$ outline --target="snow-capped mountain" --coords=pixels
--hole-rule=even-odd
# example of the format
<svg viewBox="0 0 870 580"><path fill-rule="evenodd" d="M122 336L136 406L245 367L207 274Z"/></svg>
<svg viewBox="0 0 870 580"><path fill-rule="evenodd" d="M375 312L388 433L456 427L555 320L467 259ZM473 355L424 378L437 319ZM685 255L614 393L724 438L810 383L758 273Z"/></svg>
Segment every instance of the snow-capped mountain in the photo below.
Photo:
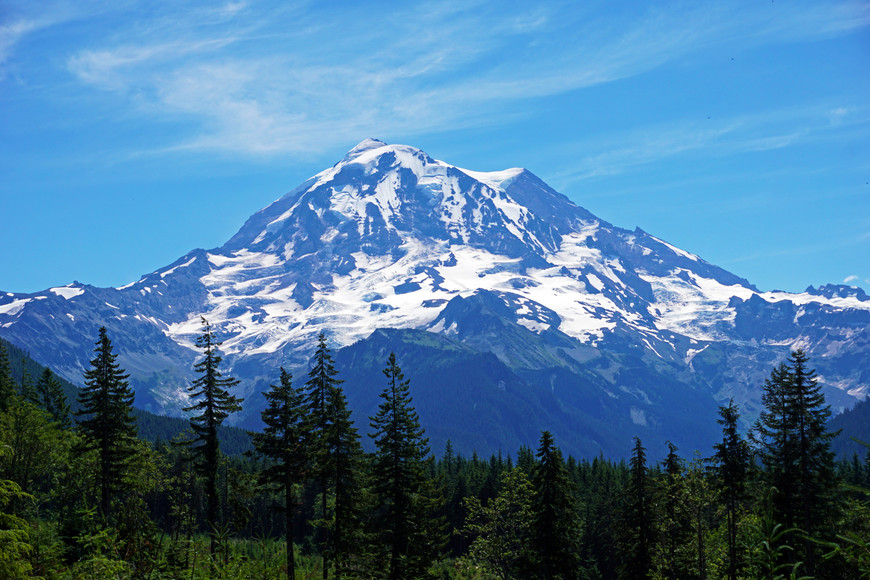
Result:
<svg viewBox="0 0 870 580"><path fill-rule="evenodd" d="M489 173L465 170L434 159L418 149L369 139L356 146L340 161L252 216L226 244L210 251L197 250L123 288L97 288L76 283L38 293L0 295L0 334L75 382L81 382L99 326L105 325L137 392L137 404L162 413L179 414L197 354L194 344L204 315L221 334L228 372L242 380L239 394L248 400L241 422L255 425L264 391L283 365L302 379L316 334L326 331L348 378L346 389L361 422L374 408L386 355L393 349L412 383L421 417L436 447L449 437L457 448L485 452L533 443L541 429L550 429L570 452L627 454L634 433L653 444L670 439L692 449L714 440L716 405L732 397L743 405L748 419L758 410L759 388L775 363L796 346L808 349L833 406L843 406L866 395L870 385L870 299L855 287L827 286L800 294L758 291L752 284L638 229L630 232L598 219L522 168Z"/></svg>

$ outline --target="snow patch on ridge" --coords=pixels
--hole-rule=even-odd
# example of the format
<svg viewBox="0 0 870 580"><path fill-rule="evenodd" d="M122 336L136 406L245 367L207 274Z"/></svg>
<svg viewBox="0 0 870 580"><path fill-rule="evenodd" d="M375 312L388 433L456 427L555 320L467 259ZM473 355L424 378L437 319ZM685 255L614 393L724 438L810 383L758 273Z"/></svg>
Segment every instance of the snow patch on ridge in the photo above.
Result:
<svg viewBox="0 0 870 580"><path fill-rule="evenodd" d="M169 269L160 273L161 278L165 278L165 277L170 275L176 271L177 269L182 268L189 266L195 262L196 257L192 257L191 259L184 263Z"/></svg>
<svg viewBox="0 0 870 580"><path fill-rule="evenodd" d="M2 314L10 316L14 316L21 312L27 303L31 302L31 298L25 298L23 299L15 300L7 304L0 305L0 314Z"/></svg>
<svg viewBox="0 0 870 580"><path fill-rule="evenodd" d="M66 285L68 286L51 288L50 291L57 295L69 300L84 293L84 289L80 287L73 287L70 285Z"/></svg>
<svg viewBox="0 0 870 580"><path fill-rule="evenodd" d="M510 183L525 171L523 168L512 168L500 171L488 172L479 172L456 167L457 169L476 180L489 185L491 188L502 191L510 185Z"/></svg>

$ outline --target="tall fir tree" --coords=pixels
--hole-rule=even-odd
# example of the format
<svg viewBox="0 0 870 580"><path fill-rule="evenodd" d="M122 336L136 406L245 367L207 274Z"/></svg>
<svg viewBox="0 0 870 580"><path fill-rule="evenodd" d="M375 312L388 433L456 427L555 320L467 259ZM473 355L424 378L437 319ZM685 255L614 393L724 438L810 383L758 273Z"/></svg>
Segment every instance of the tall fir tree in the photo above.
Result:
<svg viewBox="0 0 870 580"><path fill-rule="evenodd" d="M12 376L11 365L8 357L8 353L4 341L0 341L0 412L5 411L8 407L12 397L16 395L16 387L15 382Z"/></svg>
<svg viewBox="0 0 870 580"><path fill-rule="evenodd" d="M741 573L746 559L738 543L738 523L746 502L746 486L750 476L751 460L751 449L747 441L743 439L738 430L739 412L732 399L726 407L719 407L720 419L716 421L722 426L723 436L722 442L715 444L711 469L714 481L724 505L727 543L727 580L736 580Z"/></svg>
<svg viewBox="0 0 870 580"><path fill-rule="evenodd" d="M100 500L99 511L105 521L110 518L112 496L119 488L130 461L137 452L137 427L135 418L132 414L134 395L127 381L128 377L118 363L105 327L101 327L94 351L96 354L84 376L86 385L79 393L78 429L82 436L80 451L94 450L98 453Z"/></svg>
<svg viewBox="0 0 870 580"><path fill-rule="evenodd" d="M293 538L294 534L293 518L297 503L296 488L303 483L310 456L306 448L308 423L306 422L303 405L303 393L293 387L291 375L282 368L280 370L280 381L278 385L272 385L268 392L263 393L268 402L268 407L260 413L265 426L262 433L254 433L253 443L258 452L272 460L272 464L260 473L260 482L276 489L284 496L285 538L287 553L287 578L295 578L295 566Z"/></svg>
<svg viewBox="0 0 870 580"><path fill-rule="evenodd" d="M677 448L672 442L667 441L668 453L662 464L661 482L657 487L658 504L661 508L657 518L661 538L654 559L656 567L668 578L695 578L691 570L693 564L691 551L693 535L689 496L684 471L684 462L677 452Z"/></svg>
<svg viewBox="0 0 870 580"><path fill-rule="evenodd" d="M70 426L70 407L68 403L61 383L48 367L45 367L35 387L39 406L45 410L51 415L52 419L65 429Z"/></svg>
<svg viewBox="0 0 870 580"><path fill-rule="evenodd" d="M322 578L326 580L329 573L328 550L328 528L329 516L328 503L329 483L332 478L329 459L327 439L330 431L332 422L330 404L334 392L342 382L337 376L338 372L335 368L331 353L327 343L325 333L321 332L317 338L317 344L305 386L304 408L309 421L308 432L308 447L313 459L312 476L320 496L320 513L316 523L317 530L315 541L319 545L322 561Z"/></svg>
<svg viewBox="0 0 870 580"><path fill-rule="evenodd" d="M315 522L316 529L315 541L320 547L322 562L322 578L328 578L330 568L334 569L337 577L346 573L359 575L360 558L363 545L361 538L362 528L360 521L364 491L363 454L358 432L354 426L338 374L325 335L322 331L318 337L306 385L304 405L309 422L308 431L308 446L313 459L312 476L320 498L320 513Z"/></svg>
<svg viewBox="0 0 870 580"><path fill-rule="evenodd" d="M830 530L837 516L837 509L832 497L838 484L831 441L836 434L827 431L827 423L831 414L814 371L807 368L808 356L801 350L793 351L788 360L777 367L765 383L762 401L765 407L756 425L755 436L764 468L764 480L772 491L771 506L774 520L788 530L793 528L801 531L804 538L800 549L788 551L789 559L802 562L810 574L819 572L816 566L818 546L812 539L821 540L830 539Z"/></svg>
<svg viewBox="0 0 870 580"><path fill-rule="evenodd" d="M619 567L619 578L624 579L646 578L650 573L652 565L652 555L655 549L652 503L652 497L645 450L639 438L634 437L635 443L630 461L629 477L626 487L622 514L620 547L622 554L622 560Z"/></svg>
<svg viewBox="0 0 870 580"><path fill-rule="evenodd" d="M327 409L330 419L328 430L325 435L326 451L326 471L331 474L333 509L330 522L329 559L333 561L336 579L346 575L353 578L362 576L366 567L364 560L364 546L366 542L362 517L366 495L365 482L364 456L358 432L354 425L342 387L338 385L332 389Z"/></svg>
<svg viewBox="0 0 870 580"><path fill-rule="evenodd" d="M220 452L217 429L230 414L241 410L242 399L230 394L229 390L238 384L239 380L229 377L223 377L219 369L222 359L218 350L221 343L216 340L210 323L202 316L203 332L196 340L196 346L203 350L204 359L197 363L194 369L199 375L188 388L191 399L197 402L183 409L186 412L199 412L190 418L190 424L194 434L191 444L197 471L205 478L205 488L207 500L207 508L206 517L210 534L210 551L213 555L216 550L220 508L217 484Z"/></svg>
<svg viewBox="0 0 870 580"><path fill-rule="evenodd" d="M384 373L388 383L379 396L381 400L377 414L370 418L371 434L376 446L373 467L374 489L379 499L381 540L388 550L388 578L393 579L418 577L426 570L436 555L431 535L438 532L425 524L434 518L434 505L427 474L431 460L428 442L412 404L409 384L397 363L395 353L390 353Z"/></svg>
<svg viewBox="0 0 870 580"><path fill-rule="evenodd" d="M579 544L582 532L576 503L574 486L570 479L560 450L556 447L552 435L547 431L543 431L536 456L538 461L533 470L532 481L534 492L532 524L532 544L536 561L542 577L548 580L558 578L566 579L578 578L581 570L580 551Z"/></svg>
<svg viewBox="0 0 870 580"><path fill-rule="evenodd" d="M22 378L20 388L20 392L21 396L24 400L38 406L39 400L32 377L28 369L27 358L22 356L21 366L22 370Z"/></svg>

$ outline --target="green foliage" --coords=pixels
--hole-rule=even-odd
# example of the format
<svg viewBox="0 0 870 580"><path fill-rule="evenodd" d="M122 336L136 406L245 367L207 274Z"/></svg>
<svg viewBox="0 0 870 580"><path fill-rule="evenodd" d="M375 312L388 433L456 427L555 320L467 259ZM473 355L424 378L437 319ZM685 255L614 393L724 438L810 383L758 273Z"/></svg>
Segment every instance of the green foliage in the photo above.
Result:
<svg viewBox="0 0 870 580"><path fill-rule="evenodd" d="M86 385L79 393L80 410L76 415L80 417L77 427L82 436L80 452L96 450L99 458L98 476L100 491L100 515L107 521L110 514L112 496L119 488L128 462L136 452L136 424L132 414L134 395L127 381L128 377L118 364L105 328L101 326L95 350L96 354L84 376Z"/></svg>
<svg viewBox="0 0 870 580"><path fill-rule="evenodd" d="M133 565L120 557L120 546L116 531L102 526L94 510L88 510L83 515L83 525L82 533L76 537L76 541L86 555L71 566L70 576L77 580L93 579L98 580L104 580L114 579L125 580L131 578L133 573Z"/></svg>
<svg viewBox="0 0 870 580"><path fill-rule="evenodd" d="M214 554L217 548L217 538L216 533L219 520L219 507L217 483L217 475L219 455L219 442L216 430L231 413L239 411L243 400L230 394L229 389L237 385L238 381L230 377L223 377L219 369L222 359L217 350L220 344L216 339L208 321L202 316L203 332L196 340L196 346L203 350L204 358L193 367L199 375L188 388L191 398L196 401L192 406L184 408L185 412L200 413L191 416L190 423L194 436L191 445L197 471L205 478L207 505L207 522L211 535L211 553Z"/></svg>
<svg viewBox="0 0 870 580"><path fill-rule="evenodd" d="M521 468L516 467L502 474L500 493L485 506L475 497L466 497L466 505L468 512L463 532L474 539L468 552L471 559L488 567L495 574L501 579L521 578L532 569L533 554L531 550L534 490L528 476Z"/></svg>
<svg viewBox="0 0 870 580"><path fill-rule="evenodd" d="M293 544L293 518L297 505L297 488L303 483L306 469L309 462L309 455L305 445L308 435L308 425L305 419L303 403L303 393L292 386L292 376L281 367L279 385L273 385L264 395L268 402L268 407L260 413L265 425L263 432L254 435L253 442L257 452L272 460L274 463L260 472L260 482L276 489L284 496L285 536L287 558L287 577L295 578L295 566Z"/></svg>
<svg viewBox="0 0 870 580"><path fill-rule="evenodd" d="M751 462L751 447L741 436L738 430L739 411L731 399L727 407L719 407L720 419L716 421L723 427L723 438L721 442L714 445L715 452L711 462L711 471L722 502L725 519L727 546L727 576L729 580L736 580L744 565L744 555L738 544L738 522L745 508L747 499L746 488L750 476Z"/></svg>
<svg viewBox="0 0 870 580"><path fill-rule="evenodd" d="M44 411L16 396L11 399L8 409L0 414L0 443L6 451L0 455L0 477L14 481L24 492L36 494L48 491L52 478L69 460L68 454L71 438L60 430L59 425Z"/></svg>
<svg viewBox="0 0 870 580"><path fill-rule="evenodd" d="M39 399L35 389L35 385L33 381L31 373L28 367L26 359L22 356L22 360L21 364L22 368L22 375L20 387L20 396L26 401L38 405Z"/></svg>
<svg viewBox="0 0 870 580"><path fill-rule="evenodd" d="M347 404L325 335L320 333L305 387L304 409L309 419L307 442L312 459L311 474L319 496L319 513L313 522L317 530L315 541L320 547L323 577L327 578L330 565L334 567L337 576L347 573L358 574L365 568L364 529L361 519L365 499L364 466L362 447Z"/></svg>
<svg viewBox="0 0 870 580"><path fill-rule="evenodd" d="M577 578L581 568L579 544L581 533L581 525L574 496L575 492L573 483L569 480L561 452L554 444L552 436L548 431L543 431L541 437L539 448L536 455L538 462L533 471L532 482L535 491L533 504L532 527L532 544L534 551L534 560L543 578Z"/></svg>
<svg viewBox="0 0 870 580"><path fill-rule="evenodd" d="M710 459L683 460L672 445L663 464L647 466L646 451L636 438L630 462L563 458L548 432L543 432L537 454L523 445L515 456L462 457L448 444L440 461L433 459L395 354L388 358L380 409L370 420L377 453L364 455L325 339L320 335L305 389L294 388L287 372L266 394L265 430L254 438L260 454L230 457L220 455L218 442L213 483L209 481L201 449L165 443L170 439L189 442L176 421L153 419L143 412L139 434L158 442L154 446L127 435L127 453L111 460L110 509L103 511L103 450L86 429L64 430L44 408L55 379L67 394L68 385L8 345L13 377L40 376L39 388L29 379L30 401L13 393L0 411L0 577L169 579L323 577L536 578L803 578L866 578L870 573L870 504L862 487L870 483L870 457L856 455L838 467L850 487L839 487L828 462L828 433L819 428L828 413L803 354L797 353L772 373L765 392L765 413L756 433L758 468L737 428L739 415L733 404L720 408L722 439ZM91 382L126 387L126 378L101 335ZM202 339L213 356L197 372L219 379L217 342ZM454 533L448 546L450 558L436 560L445 524ZM223 507L223 517L210 526L212 505ZM815 518L804 530L784 521L804 522L808 512ZM243 445L251 441L243 431L234 430ZM80 401L100 398L94 389ZM790 517L783 497L793 498Z"/></svg>
<svg viewBox="0 0 870 580"><path fill-rule="evenodd" d="M11 580L22 578L29 578L32 567L27 559L32 551L32 545L30 544L29 527L26 521L16 515L5 512L11 503L25 501L33 498L22 491L20 487L15 482L8 480L0 480L0 577Z"/></svg>
<svg viewBox="0 0 870 580"><path fill-rule="evenodd" d="M635 443L630 464L630 472L624 496L619 533L619 546L622 556L619 578L642 578L648 575L652 568L652 556L655 550L654 521L652 510L652 497L646 459L646 451L639 438L635 437Z"/></svg>
<svg viewBox="0 0 870 580"><path fill-rule="evenodd" d="M188 419L158 415L135 407L133 412L138 428L138 434L140 438L155 444L168 442L185 433L190 433L190 423ZM253 450L253 446L250 432L239 428L220 424L217 429L218 441L222 453L231 456L238 456Z"/></svg>
<svg viewBox="0 0 870 580"><path fill-rule="evenodd" d="M15 395L17 390L12 375L11 367L6 346L4 341L0 341L0 411L5 411L8 407L11 398Z"/></svg>
<svg viewBox="0 0 870 580"><path fill-rule="evenodd" d="M676 446L668 441L669 452L662 465L662 471L657 491L658 508L657 521L660 539L653 556L653 564L662 578L697 578L695 563L696 547L693 541L695 537L693 503L683 459L678 455Z"/></svg>
<svg viewBox="0 0 870 580"><path fill-rule="evenodd" d="M787 530L799 529L807 538L783 556L793 564L801 560L809 573L816 573L817 547L810 537L827 536L837 516L836 504L832 501L838 482L835 472L831 441L835 434L827 431L827 423L830 413L813 370L807 368L808 359L802 350L792 352L787 362L778 366L765 383L762 401L765 406L757 424L755 437L764 468L763 481L772 490L770 507L773 520Z"/></svg>
<svg viewBox="0 0 870 580"><path fill-rule="evenodd" d="M437 507L427 475L430 466L428 441L419 423L419 417L412 405L410 386L397 363L395 353L390 353L384 373L388 383L380 395L382 401L376 415L369 420L376 449L372 467L374 488L378 502L376 525L380 531L380 541L387 551L388 578L394 579L420 576L435 558L440 543L437 539L439 522L433 522L433 514Z"/></svg>
<svg viewBox="0 0 870 580"><path fill-rule="evenodd" d="M70 407L68 403L61 383L47 366L43 371L35 387L39 406L48 412L52 419L65 429L70 426Z"/></svg>
<svg viewBox="0 0 870 580"><path fill-rule="evenodd" d="M784 528L781 524L775 522L769 514L764 517L755 519L750 525L749 546L749 560L747 568L748 577L769 580L812 580L811 577L799 575L804 562L786 558L788 554L794 552L793 546L788 543L796 530Z"/></svg>
<svg viewBox="0 0 870 580"><path fill-rule="evenodd" d="M870 503L866 500L862 502L851 500L844 511L845 516L841 526L841 533L837 534L834 540L825 543L826 552L823 557L826 562L826 566L837 566L842 572L842 577L870 578Z"/></svg>

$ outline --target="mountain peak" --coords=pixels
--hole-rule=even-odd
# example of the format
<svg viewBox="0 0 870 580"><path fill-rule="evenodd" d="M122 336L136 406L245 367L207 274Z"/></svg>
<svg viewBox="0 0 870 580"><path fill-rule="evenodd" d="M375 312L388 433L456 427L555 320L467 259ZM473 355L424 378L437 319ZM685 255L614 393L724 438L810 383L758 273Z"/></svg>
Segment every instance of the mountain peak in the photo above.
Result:
<svg viewBox="0 0 870 580"><path fill-rule="evenodd" d="M345 155L344 160L348 161L357 157L365 152L387 146L388 144L378 139L372 138L366 138L354 147Z"/></svg>
<svg viewBox="0 0 870 580"><path fill-rule="evenodd" d="M744 280L642 231L620 229L592 215L525 169L473 172L431 157L414 146L365 139L344 157L252 216L232 239L219 248L195 251L129 285L107 290L75 283L32 294L0 293L0 337L12 340L68 377L81 377L92 355L93 331L106 325L137 394L137 404L177 415L190 403L180 385L190 382L203 315L220 335L229 371L241 381L238 393L251 403L240 418L248 428L255 425L263 399L257 396L281 367L304 373L317 335L323 331L347 363L343 371L376 408L377 370L389 348L397 351L415 382L437 377L422 391L432 417L468 445L485 440L505 449L504 426L532 431L552 421L564 433L585 433L592 453L636 430L663 449L665 440L688 432L684 447L700 448L715 437L715 427L701 434L699 418L714 426L716 405L733 397L750 416L760 408L760 388L772 362L807 344L832 407L845 406L870 391L870 381L856 369L870 368L870 299L860 290L831 284L799 295L759 291ZM484 425L492 418L482 437L461 436L468 425ZM353 412L367 415L358 399Z"/></svg>

